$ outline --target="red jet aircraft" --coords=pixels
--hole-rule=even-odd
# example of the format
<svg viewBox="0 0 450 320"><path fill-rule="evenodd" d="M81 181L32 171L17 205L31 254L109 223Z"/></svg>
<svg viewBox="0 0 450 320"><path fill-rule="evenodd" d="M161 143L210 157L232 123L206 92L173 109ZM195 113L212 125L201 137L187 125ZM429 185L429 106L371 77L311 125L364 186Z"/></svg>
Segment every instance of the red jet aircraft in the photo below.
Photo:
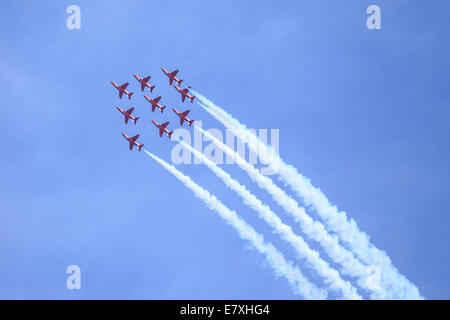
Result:
<svg viewBox="0 0 450 320"><path fill-rule="evenodd" d="M123 94L125 93L128 97L130 99L133 93L134 92L128 92L126 89L129 83L128 82L121 85L119 85L111 81L111 84L119 90L119 98L121 99Z"/></svg>
<svg viewBox="0 0 450 320"><path fill-rule="evenodd" d="M173 131L169 131L168 129L165 128L168 126L169 122L166 122L162 124L160 124L157 122L153 120L152 121L159 129L159 134L161 138L164 132L166 132L170 140Z"/></svg>
<svg viewBox="0 0 450 320"><path fill-rule="evenodd" d="M131 115L134 110L134 107L131 108L125 111L119 107L115 107L125 116L125 122L127 125L128 120L131 118L136 126L136 123L139 118L140 117L135 117Z"/></svg>
<svg viewBox="0 0 450 320"><path fill-rule="evenodd" d="M136 141L139 137L139 134L134 136L135 137L130 137L123 133L122 134L126 140L127 139L129 142L129 147L131 151L133 147L135 144L139 151L141 151L141 150L144 145L142 144L137 143Z"/></svg>
<svg viewBox="0 0 450 320"><path fill-rule="evenodd" d="M178 85L182 85L181 84L183 80L182 79L178 79L176 76L179 71L180 70L176 70L172 72L169 72L163 68L160 69L169 77L169 82L171 86L173 82L174 81L178 83Z"/></svg>
<svg viewBox="0 0 450 320"><path fill-rule="evenodd" d="M151 76L148 76L144 78L140 78L138 75L134 74L132 75L140 82L141 86L141 91L144 91L145 87L148 87L151 93L156 86L154 84L153 86L148 83L149 79L150 81Z"/></svg>
<svg viewBox="0 0 450 320"><path fill-rule="evenodd" d="M190 124L188 125L191 126L194 121L195 120L191 120L186 116L189 114L190 110L187 110L183 112L182 113L177 110L174 108L171 109L180 117L180 125L183 125L183 122L186 121Z"/></svg>
<svg viewBox="0 0 450 320"><path fill-rule="evenodd" d="M167 107L165 106L161 106L159 103L161 96L158 97L154 99L149 98L148 96L144 95L144 96L148 102L149 101L152 105L152 112L154 112L156 107L158 107L160 110L162 114L163 112L163 110Z"/></svg>
<svg viewBox="0 0 450 320"><path fill-rule="evenodd" d="M193 101L196 97L191 95L188 93L190 88L192 88L189 86L188 88L182 89L179 87L175 85L172 86L181 94L182 103L183 102L184 102L186 97L191 100L191 103L193 103Z"/></svg>

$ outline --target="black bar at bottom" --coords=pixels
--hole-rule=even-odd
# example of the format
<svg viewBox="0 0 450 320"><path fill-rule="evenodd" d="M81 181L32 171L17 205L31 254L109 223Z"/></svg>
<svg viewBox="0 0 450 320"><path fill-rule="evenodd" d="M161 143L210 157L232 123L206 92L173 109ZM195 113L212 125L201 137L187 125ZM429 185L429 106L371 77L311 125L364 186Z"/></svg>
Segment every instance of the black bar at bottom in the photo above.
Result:
<svg viewBox="0 0 450 320"><path fill-rule="evenodd" d="M4 311L8 309L12 310L16 316L23 312L29 312L34 315L41 312L84 317L93 315L106 316L112 315L127 318L133 314L138 314L140 319L179 319L306 319L310 319L312 314L322 317L327 315L334 316L340 315L344 316L349 315L353 317L360 315L381 316L385 317L393 311L397 311L402 314L420 309L428 308L436 312L440 308L448 309L450 305L449 301L319 301L275 300L61 300L55 301L51 300L39 301L33 300L17 301L8 300L0 302L0 308Z"/></svg>

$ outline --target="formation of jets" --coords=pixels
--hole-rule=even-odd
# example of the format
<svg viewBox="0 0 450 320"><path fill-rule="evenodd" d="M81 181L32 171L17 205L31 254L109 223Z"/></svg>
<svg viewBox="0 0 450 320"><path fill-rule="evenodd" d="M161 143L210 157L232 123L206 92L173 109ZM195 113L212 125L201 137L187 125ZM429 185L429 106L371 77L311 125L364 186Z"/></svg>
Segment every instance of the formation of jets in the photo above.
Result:
<svg viewBox="0 0 450 320"><path fill-rule="evenodd" d="M178 70L170 72L163 68L160 68L169 79L169 84L175 88L181 95L182 102L184 102L187 97L193 104L193 100L197 98L189 93L190 86L183 89L181 87L182 79L177 78ZM143 92L147 87L151 94L156 86L149 83L151 76L141 77L133 73L134 78L138 81L141 87L141 92ZM123 114L125 123L127 125L130 118L136 126L138 117L131 115L136 108L132 107L127 110L117 106L116 109ZM151 98L143 93L144 98L151 104L152 112L153 112L158 108L163 114L163 110L167 107L159 103L162 97ZM128 82L120 85L112 81L110 82L118 91L120 100L124 94L130 99L134 92L130 92L126 90L129 84ZM170 139L173 132L167 128L170 122L168 121L161 124L154 120L151 120L155 126L159 129L159 136L161 137L165 132ZM188 118L187 116L191 110L186 110L181 112L174 108L171 108L180 119L180 125L182 126L185 120L190 127L194 121L194 120ZM129 148L131 151L135 145L140 152L144 145L136 142L140 135L138 134L131 137L122 132L123 137L129 142ZM173 85L174 80L178 85Z"/></svg>

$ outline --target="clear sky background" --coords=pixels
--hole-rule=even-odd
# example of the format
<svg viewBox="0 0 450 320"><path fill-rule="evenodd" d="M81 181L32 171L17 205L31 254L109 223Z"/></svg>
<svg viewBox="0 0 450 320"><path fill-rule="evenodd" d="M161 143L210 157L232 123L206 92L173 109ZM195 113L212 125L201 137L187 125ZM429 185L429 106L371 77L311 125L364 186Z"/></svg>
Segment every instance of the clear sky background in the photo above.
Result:
<svg viewBox="0 0 450 320"><path fill-rule="evenodd" d="M203 128L225 129L197 105L182 102L159 68L179 69L185 85L190 85L252 128L280 128L280 155L321 188L331 201L357 221L361 229L369 234L374 244L388 253L396 267L418 287L427 299L450 299L449 171L450 111L449 75L450 57L448 1L352 1L313 0L303 1L101 1L53 1L2 1L0 13L0 103L3 112L0 121L0 298L85 299L297 299L284 279L277 279L263 257L251 248L227 225L172 176L142 152L130 151L120 132L138 134L147 149L169 161L174 143L160 137L150 120L171 121L170 128L178 128L178 117L170 111L152 113L131 73L152 76L151 83L157 86L152 96L163 95L162 103L180 110L191 109L191 118L203 121ZM297 260L293 251L207 169L200 165L182 165L178 168L216 195L277 246L315 282L322 283ZM237 167L229 165L224 167L299 231L291 219ZM66 267L73 264L81 266L82 290L66 290ZM81 30L66 29L66 7L72 3L81 7ZM368 30L366 8L373 3L381 7L382 30ZM128 82L135 93L131 100L120 99L109 81ZM116 106L135 107L139 125L125 124Z"/></svg>

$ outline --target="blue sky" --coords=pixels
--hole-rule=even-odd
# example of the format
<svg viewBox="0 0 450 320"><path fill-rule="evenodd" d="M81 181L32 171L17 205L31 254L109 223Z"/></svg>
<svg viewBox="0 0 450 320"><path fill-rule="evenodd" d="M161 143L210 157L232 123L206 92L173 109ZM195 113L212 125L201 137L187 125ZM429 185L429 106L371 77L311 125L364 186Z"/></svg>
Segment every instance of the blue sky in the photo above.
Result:
<svg viewBox="0 0 450 320"><path fill-rule="evenodd" d="M174 129L179 119L171 112L152 114L131 73L153 76L151 82L157 86L152 96L162 95L164 104L179 109L191 108L191 118L203 121L203 128L224 128L195 104L182 103L159 68L178 69L184 81L252 128L280 128L280 155L321 188L332 202L353 217L379 248L387 251L395 266L415 284L427 299L450 299L449 170L450 115L448 81L450 62L449 22L446 15L450 7L447 1L344 1L165 1L79 1L5 1L0 12L0 76L2 113L0 131L2 154L0 165L0 298L85 299L297 299L284 279L277 279L263 258L180 183L143 153L130 152L120 133L139 134L147 149L169 161L174 142L159 137L150 120L169 121ZM295 262L295 254L247 207L202 165L182 165L178 168L216 195L262 233ZM295 225L238 167L224 167L277 212L288 223ZM67 290L65 269L73 263L82 267L82 290ZM381 6L382 30L367 30L365 9L372 4ZM81 7L81 30L66 29L66 7L72 3ZM120 99L109 81L128 82L135 93L131 101ZM126 124L114 106L135 107L139 125ZM321 282L299 262L312 281Z"/></svg>

